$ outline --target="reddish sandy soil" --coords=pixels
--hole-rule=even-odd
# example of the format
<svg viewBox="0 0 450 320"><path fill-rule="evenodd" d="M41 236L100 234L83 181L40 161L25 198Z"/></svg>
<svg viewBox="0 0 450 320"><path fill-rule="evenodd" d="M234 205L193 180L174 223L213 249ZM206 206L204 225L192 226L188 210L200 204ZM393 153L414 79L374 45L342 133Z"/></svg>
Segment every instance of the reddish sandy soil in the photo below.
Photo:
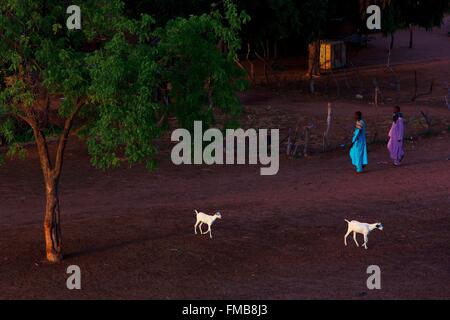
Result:
<svg viewBox="0 0 450 320"><path fill-rule="evenodd" d="M442 102L449 79L450 61L437 56L441 49L431 55L432 61L395 66L402 85L399 99L408 122L408 136L416 136L426 130L418 110L425 110L432 118L435 137L417 138L406 143L407 155L403 167L395 168L389 164L385 145L369 145L370 164L366 174L356 175L345 150L339 149L340 144L347 143L351 133L353 112L359 108L367 118L369 138L377 123L381 140L385 138L394 101L381 104L377 113L369 97L357 102L353 93L339 98L332 95L310 97L297 88L282 91L264 88L253 89L241 97L245 107L243 127L280 127L282 136L299 121L300 125L314 124L311 149L314 155L306 159L286 159L282 156L278 176L260 177L259 166L175 166L171 164L167 147L160 152L158 168L152 173L139 166L103 172L92 168L82 143L74 141L69 146L61 184L61 197L65 259L60 265L50 265L43 260L43 240L42 227L44 203L42 179L35 152L31 148L27 160L8 161L0 170L0 299L60 298L187 299L363 299L450 298L450 136L448 132L450 113ZM367 222L381 221L386 229L370 234L368 251L356 247L351 240L346 248L342 241L347 227L343 219L355 219ZM220 210L224 218L213 227L213 239L193 233L194 209L210 212ZM327 101L333 101L334 116L332 141L336 151L319 154ZM410 103L412 75L415 68L421 76L421 91L426 90L428 81L436 78L436 85L432 95ZM66 287L66 267L75 264L82 269L82 291L69 291ZM382 291L369 291L366 286L367 266L380 265L382 273ZM383 84L384 69L363 71L368 80L374 74ZM386 96L393 97L393 91L386 90ZM419 35L417 45L424 44Z"/></svg>
<svg viewBox="0 0 450 320"><path fill-rule="evenodd" d="M286 299L309 298L450 298L450 211L450 161L450 136L446 134L430 139L421 139L407 146L407 157L403 167L396 168L384 163L387 155L383 146L371 147L368 173L355 175L344 150L303 160L282 160L279 174L272 177L260 177L258 167L175 167L164 158L156 172L148 173L142 168L121 169L106 173L91 168L83 149L77 146L70 148L62 183L63 225L66 259L61 265L49 265L43 261L42 221L43 203L42 185L39 169L35 161L11 162L0 169L2 201L0 227L0 298L137 298L141 299L208 298L261 298ZM368 251L358 248L351 242L344 248L343 238L346 228L344 218L383 223L386 230L371 234ZM213 227L213 239L193 234L194 208L208 211L221 210L224 218ZM74 292L65 289L65 269L73 263L82 268L83 290ZM373 264L380 265L382 272L382 290L374 292L366 289L366 268Z"/></svg>

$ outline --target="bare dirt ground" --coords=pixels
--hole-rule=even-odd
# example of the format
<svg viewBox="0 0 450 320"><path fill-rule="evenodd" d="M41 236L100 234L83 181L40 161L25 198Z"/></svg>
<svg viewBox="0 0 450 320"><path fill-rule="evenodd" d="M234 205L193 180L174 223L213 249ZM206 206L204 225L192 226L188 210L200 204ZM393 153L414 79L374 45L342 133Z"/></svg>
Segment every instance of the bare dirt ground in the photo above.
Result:
<svg viewBox="0 0 450 320"><path fill-rule="evenodd" d="M450 85L450 59L401 65L395 67L396 76L400 85L399 91L393 89L388 85L392 77L386 74L386 69L381 67L361 71L359 78L355 73L348 73L348 79L353 85L356 91L342 87L340 97L333 89L327 94L323 85L324 79L318 79L317 84L318 92L314 95L310 95L295 82L289 82L283 88L260 86L252 89L241 97L245 107L241 121L243 128L279 128L282 141L287 137L289 128L294 129L299 126L301 134L303 127L312 125L310 148L312 153L322 151L323 134L326 129L327 111L328 101L332 104L333 118L331 140L331 148L336 149L350 141L353 130L353 113L358 110L362 112L368 126L367 132L369 141L386 142L394 106L399 105L404 113L407 126L405 136L409 137L424 133L427 129L427 124L421 110L431 119L433 132L446 131L450 126L450 113L444 98L448 93L448 85ZM372 78L377 78L382 91L384 100L379 96L379 104L377 109L374 104L374 87L369 83ZM431 83L433 83L432 94L421 96L413 102L414 90L414 71L418 73L419 82L417 91L421 94L429 91ZM358 78L366 82L363 86L364 95L362 99L356 99L355 95L359 89ZM285 150L285 140L281 149Z"/></svg>
<svg viewBox="0 0 450 320"><path fill-rule="evenodd" d="M352 93L338 97L333 91L325 95L319 82L319 94L313 97L302 92L302 88L254 88L241 97L245 106L242 122L244 127L265 128L280 128L282 138L291 126L312 124L312 157L288 160L281 154L280 172L274 177L259 176L259 166L175 166L170 163L169 148L161 148L158 168L152 173L140 166L104 172L91 168L84 146L75 140L69 145L61 185L61 197L65 259L59 266L44 263L42 222L44 207L43 184L36 154L32 147L26 160L8 161L0 170L0 299L62 298L71 299L313 299L450 299L450 135L449 131L450 113L443 103L449 79L450 60L432 59L394 67L402 85L399 97L394 90L386 90L387 101L376 110L369 95L357 101ZM356 175L348 157L348 150L339 148L350 139L353 112L360 109L367 118L369 138L377 125L381 142L386 136L396 97L400 102L408 123L407 134L415 138L406 142L407 155L403 167L395 168L389 164L385 144L369 145L369 166L366 174ZM382 221L385 231L375 231L369 238L369 251L356 247L351 240L346 248L342 241L347 227L344 218L371 222ZM210 212L220 210L224 218L213 227L213 240L193 233L194 209ZM334 115L332 134L333 152L319 153L328 100L332 102ZM82 291L69 291L66 287L66 267L75 264L82 269ZM421 80L420 92L426 90L432 78L437 82L432 94L411 103L413 70L417 70ZM367 266L380 265L382 273L382 290L370 291L366 288ZM363 71L367 84L373 76L389 88L389 78L381 67ZM420 136L426 128L419 110L425 111L433 121L434 136L427 138ZM359 80L350 75L355 84Z"/></svg>
<svg viewBox="0 0 450 320"><path fill-rule="evenodd" d="M282 160L279 174L272 177L260 177L258 167L175 167L164 159L155 173L149 173L139 167L104 173L91 168L83 149L75 145L70 149L62 183L63 225L66 259L61 265L49 265L43 261L42 217L43 207L42 185L39 169L35 161L11 162L0 169L0 187L2 198L0 229L0 298L59 298L218 299L222 298L249 299L347 298L351 299L446 298L450 298L450 211L450 161L450 136L446 134L430 139L421 139L407 146L407 157L403 167L397 169L385 163L386 152L383 146L371 146L368 173L356 176L345 151L326 154L306 160ZM371 222L382 221L386 230L370 235L369 250L358 248L351 242L344 248L343 237L346 230L345 218ZM194 208L208 211L221 210L224 218L213 227L213 239L193 234ZM71 292L65 288L66 267L73 264L81 266L83 290ZM382 291L368 291L366 287L366 268L373 264L380 265L382 272Z"/></svg>

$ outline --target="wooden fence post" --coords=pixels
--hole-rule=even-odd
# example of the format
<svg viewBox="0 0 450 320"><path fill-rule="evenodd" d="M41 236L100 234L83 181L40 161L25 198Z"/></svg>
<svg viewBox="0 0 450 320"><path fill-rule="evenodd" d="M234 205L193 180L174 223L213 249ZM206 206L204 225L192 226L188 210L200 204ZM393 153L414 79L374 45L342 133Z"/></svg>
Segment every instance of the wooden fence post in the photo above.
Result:
<svg viewBox="0 0 450 320"><path fill-rule="evenodd" d="M330 135L332 120L332 110L331 103L328 103L327 125L326 129L324 133L323 140L323 151L326 151L330 145Z"/></svg>

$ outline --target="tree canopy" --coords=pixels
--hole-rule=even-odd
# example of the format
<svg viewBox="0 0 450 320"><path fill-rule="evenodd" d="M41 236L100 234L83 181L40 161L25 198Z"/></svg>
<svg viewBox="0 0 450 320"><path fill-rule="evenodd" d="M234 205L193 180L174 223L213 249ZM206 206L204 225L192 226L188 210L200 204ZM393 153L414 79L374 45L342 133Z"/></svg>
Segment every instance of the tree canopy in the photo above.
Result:
<svg viewBox="0 0 450 320"><path fill-rule="evenodd" d="M245 43L251 44L253 48L259 48L264 41L278 41L285 43L286 53L298 52L297 48L304 48L320 34L323 38L329 35L335 25L332 21L346 21L362 32L366 31L366 8L372 4L378 4L382 9L382 30L385 35L393 34L397 30L406 28L411 24L429 29L440 24L449 7L449 0L409 0L405 1L383 0L264 0L258 1L236 0L236 4L240 10L245 10L251 17L251 21L243 27L242 38ZM215 0L198 0L192 1L166 0L127 1L128 13L136 15L142 12L159 12L159 23L163 25L174 16L180 16L187 17L193 14L199 14L208 10L212 4L219 2Z"/></svg>
<svg viewBox="0 0 450 320"><path fill-rule="evenodd" d="M224 111L237 114L240 108L235 92L244 87L239 69L235 65L233 59L240 44L238 34L242 22L248 18L239 13L229 0L225 2L225 7L197 16L173 19L164 27L156 28L154 17L142 13L139 19L131 19L122 14L124 7L122 1L87 1L81 6L83 19L82 30L70 31L65 28L66 6L62 1L5 1L0 6L2 13L0 20L0 63L3 80L3 89L0 94L0 112L9 117L2 125L2 132L8 140L12 154L21 151L12 130L14 121L35 121L37 128L42 129L52 124L50 114L57 111L59 120L80 116L81 132L88 142L89 150L93 157L93 164L103 168L119 165L118 149L122 150L128 161L132 163L150 160L155 152L149 141L159 134L158 120L169 108L185 125L193 119L212 120L212 106L219 106ZM169 93L172 102L170 106L161 102L156 92L167 83L171 83L172 88ZM228 51L225 55L216 47L219 41L226 42ZM55 98L62 102L55 107Z"/></svg>
<svg viewBox="0 0 450 320"><path fill-rule="evenodd" d="M235 93L245 88L242 71L235 65L235 57L240 47L239 32L243 23L249 20L247 15L239 11L231 0L225 0L207 12L194 16L171 19L163 26L157 27L154 16L144 13L135 19L126 15L124 3L119 0L86 0L81 5L82 26L80 30L67 30L66 23L68 2L56 0L4 0L0 4L0 133L7 140L9 156L23 155L25 151L16 128L18 124L28 124L36 143L46 188L46 211L44 224L47 258L51 261L58 261L62 258L59 218L59 199L58 188L67 141L74 130L86 141L93 166L105 169L118 166L123 162L130 164L143 163L152 168L156 151L153 141L165 129L164 120L169 115L177 117L181 125L192 125L193 120L203 120L207 124L213 122L215 107L235 118L240 113L240 105ZM58 135L58 141L54 149L48 142L48 134Z"/></svg>

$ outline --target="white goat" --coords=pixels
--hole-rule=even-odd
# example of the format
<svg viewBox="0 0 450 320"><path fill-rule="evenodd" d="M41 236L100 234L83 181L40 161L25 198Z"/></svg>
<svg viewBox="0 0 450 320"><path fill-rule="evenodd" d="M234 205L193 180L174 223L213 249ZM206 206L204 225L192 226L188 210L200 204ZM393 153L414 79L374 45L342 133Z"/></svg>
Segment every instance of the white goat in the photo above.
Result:
<svg viewBox="0 0 450 320"><path fill-rule="evenodd" d="M347 232L344 237L344 243L346 247L347 245L347 238L350 233L353 232L353 237L355 244L356 242L357 247L359 247L359 245L356 239L356 233L359 233L364 235L364 242L363 246L367 251L368 236L372 230L376 229L383 230L383 227L381 223L376 223L372 224L362 223L354 220L352 221L345 220L348 224L348 228Z"/></svg>
<svg viewBox="0 0 450 320"><path fill-rule="evenodd" d="M195 210L196 216L196 222L194 228L195 234L197 234L197 225L199 229L201 234L205 234L209 232L210 236L210 238L212 238L211 229L212 224L214 223L216 219L221 219L221 214L222 213L218 212L213 215L208 215L202 212L197 212L199 211ZM208 230L205 232L202 231L202 225L205 224L208 226Z"/></svg>

